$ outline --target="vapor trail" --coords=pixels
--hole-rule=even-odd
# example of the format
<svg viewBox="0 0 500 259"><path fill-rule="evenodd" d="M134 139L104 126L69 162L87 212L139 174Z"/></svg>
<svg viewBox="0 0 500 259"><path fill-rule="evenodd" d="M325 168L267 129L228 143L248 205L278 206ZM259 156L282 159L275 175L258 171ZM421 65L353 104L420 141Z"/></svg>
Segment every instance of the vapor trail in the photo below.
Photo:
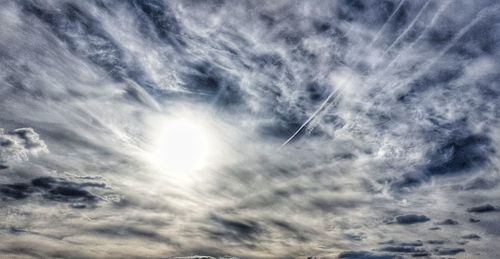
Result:
<svg viewBox="0 0 500 259"><path fill-rule="evenodd" d="M498 6L495 8L491 9L487 7L481 10L472 21L458 32L454 37L436 57L429 62L430 63L426 66L425 71L431 67L436 62L447 52L452 48L457 41L461 38L474 26L482 19L486 16L491 12L498 10Z"/></svg>
<svg viewBox="0 0 500 259"><path fill-rule="evenodd" d="M453 1L448 1L440 7L436 13L433 16L430 22L425 28L422 32L417 38L401 51L397 54L395 58L390 61L385 67L380 74L382 75L386 73L388 69L398 61L401 56L411 50L434 25L435 23L441 15L447 8L452 2Z"/></svg>
<svg viewBox="0 0 500 259"><path fill-rule="evenodd" d="M438 19L441 15L447 8L452 2L453 1L447 1L445 4L441 5L437 11L436 11L431 19L430 23L428 23L424 29L417 38L408 45L407 46L402 49L404 50L399 51L395 58L390 61L382 70L382 71L377 73L378 76L375 77L375 82L377 82L381 79L382 79L385 74L399 59L401 56L411 50L434 25ZM366 81L363 85L363 87L366 83ZM392 84L395 85L397 84Z"/></svg>
<svg viewBox="0 0 500 259"><path fill-rule="evenodd" d="M305 127L319 114L336 94L336 93L341 91L344 87L339 87L330 93L325 100L297 130L279 147L281 148L286 145ZM367 48L367 49L371 48L378 39L385 28L404 4L406 0L401 0L396 8L386 21L377 32L374 37L371 41ZM353 63L355 68L359 62L361 58L359 58ZM349 79L346 84L350 82ZM427 5L430 0L428 0Z"/></svg>
<svg viewBox="0 0 500 259"><path fill-rule="evenodd" d="M425 28L416 40L414 41L409 45L404 50L399 52L395 58L388 64L384 70L384 72L385 72L387 68L391 67L400 57L403 53L405 53L413 48L415 44L419 42L426 33L431 29L442 13L451 3L453 1L448 1L448 2L441 6L437 12L436 12L431 20L431 21Z"/></svg>
<svg viewBox="0 0 500 259"><path fill-rule="evenodd" d="M370 43L367 48L370 49L375 42L377 41L381 34L389 23L397 13L406 1L407 0L401 0L397 7L378 31Z"/></svg>
<svg viewBox="0 0 500 259"><path fill-rule="evenodd" d="M318 113L322 111L322 110L335 95L339 90L337 89L336 89L330 93L330 94L314 113L300 126L298 130L294 132L294 134L287 139L281 146L280 148L284 147L286 145L305 127L306 127L309 122L313 120Z"/></svg>
<svg viewBox="0 0 500 259"><path fill-rule="evenodd" d="M418 71L410 78L404 82L399 84L395 84L396 88L407 84L422 75L426 72L447 52L453 47L456 42L460 39L474 26L482 19L486 16L491 12L499 10L497 5L495 8L486 7L479 11L475 18L458 32L455 35L451 41L431 60L427 62L427 65Z"/></svg>
<svg viewBox="0 0 500 259"><path fill-rule="evenodd" d="M423 12L426 8L430 2L430 0L427 0L427 1L419 11L412 21L407 27L396 39L384 52L383 55L384 56L395 46L399 43L400 40L404 38L406 35L413 27L423 13Z"/></svg>
<svg viewBox="0 0 500 259"><path fill-rule="evenodd" d="M366 48L368 51L373 45L379 38L386 27L397 13L406 1L407 0L405 0L400 1L400 2L396 8L385 22L377 32L371 41ZM353 67L356 67L359 63L361 61L361 57L358 56L358 57L354 63Z"/></svg>

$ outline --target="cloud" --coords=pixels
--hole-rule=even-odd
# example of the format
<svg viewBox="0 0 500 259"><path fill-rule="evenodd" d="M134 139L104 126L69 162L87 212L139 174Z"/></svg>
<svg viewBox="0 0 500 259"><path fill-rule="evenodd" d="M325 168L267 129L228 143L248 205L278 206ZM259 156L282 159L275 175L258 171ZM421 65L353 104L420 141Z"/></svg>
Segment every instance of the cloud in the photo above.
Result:
<svg viewBox="0 0 500 259"><path fill-rule="evenodd" d="M348 252L343 252L337 257L340 259L393 259L402 258L402 257L390 255L382 255L364 251L346 251Z"/></svg>
<svg viewBox="0 0 500 259"><path fill-rule="evenodd" d="M466 251L462 248L454 248L442 247L438 247L440 248L436 248L436 254L439 255L454 255L465 252Z"/></svg>
<svg viewBox="0 0 500 259"><path fill-rule="evenodd" d="M390 241L381 242L378 244L387 245L405 246L416 246L416 247L424 245L423 244L423 242L419 240L407 242L403 241L389 240Z"/></svg>
<svg viewBox="0 0 500 259"><path fill-rule="evenodd" d="M40 139L39 135L31 128L21 128L10 131L6 131L0 127L0 163L3 169L8 168L8 163L14 163L23 161L27 160L31 156L35 156L39 154L48 152L48 149L44 141Z"/></svg>
<svg viewBox="0 0 500 259"><path fill-rule="evenodd" d="M401 215L395 216L393 220L390 220L386 222L389 224L394 224L392 223L401 224L405 224L403 225L410 224L421 223L426 222L430 220L431 219L424 215L412 214L407 214L405 215Z"/></svg>
<svg viewBox="0 0 500 259"><path fill-rule="evenodd" d="M469 235L465 235L461 236L461 238L466 239L470 239L477 240L481 238L481 237L476 234L467 234Z"/></svg>
<svg viewBox="0 0 500 259"><path fill-rule="evenodd" d="M427 171L429 175L441 175L461 172L465 170L469 170L474 166L478 166L482 165L488 161L488 155L494 153L494 151L491 146L491 142L487 137L470 135L464 138L455 139L446 144L438 149L436 156L435 154L436 159L435 163L428 166Z"/></svg>
<svg viewBox="0 0 500 259"><path fill-rule="evenodd" d="M73 181L61 178L47 177L40 177L31 180L29 183L20 183L2 184L0 187L0 192L3 200L16 200L25 199L33 195L41 195L41 197L47 200L57 202L70 203L73 208L93 208L101 199L100 197L91 193L86 189L108 189L106 183L95 181L90 182L82 181L77 179Z"/></svg>
<svg viewBox="0 0 500 259"><path fill-rule="evenodd" d="M445 220L438 222L436 222L436 225L458 225L459 223L458 221L451 219L445 219Z"/></svg>
<svg viewBox="0 0 500 259"><path fill-rule="evenodd" d="M381 251L389 252L402 253L410 253L419 255L422 254L428 254L428 252L422 249L417 248L410 246L386 246L379 249Z"/></svg>
<svg viewBox="0 0 500 259"><path fill-rule="evenodd" d="M238 241L251 239L255 239L262 231L257 222L250 220L238 220L226 219L216 215L214 215L210 218L217 224L218 228L208 231L213 237L217 238L228 239L232 241Z"/></svg>
<svg viewBox="0 0 500 259"><path fill-rule="evenodd" d="M66 1L47 2L32 0L20 2L2 1L0 41L0 152L0 199L7 204L0 209L0 252L8 256L92 258L184 257L196 255L200 257L284 258L308 255L317 258L393 258L465 255L488 258L500 257L493 248L499 236L496 219L499 176L498 172L500 63L498 3L490 0L456 1L282 1L259 3L248 1L186 1L140 0ZM180 117L202 125L217 144L210 149L218 156L199 172L175 173L154 167L150 152L164 133L161 125ZM470 232L481 236L480 240L464 238Z"/></svg>
<svg viewBox="0 0 500 259"><path fill-rule="evenodd" d="M496 211L496 209L493 205L489 204L483 204L483 205L472 207L467 209L468 212L478 213L482 213Z"/></svg>

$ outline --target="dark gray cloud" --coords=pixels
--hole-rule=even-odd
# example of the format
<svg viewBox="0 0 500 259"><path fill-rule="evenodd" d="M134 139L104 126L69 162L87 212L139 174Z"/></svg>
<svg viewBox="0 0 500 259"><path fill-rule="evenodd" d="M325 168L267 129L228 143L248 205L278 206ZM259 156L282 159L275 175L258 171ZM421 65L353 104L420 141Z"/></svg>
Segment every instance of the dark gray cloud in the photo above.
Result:
<svg viewBox="0 0 500 259"><path fill-rule="evenodd" d="M392 259L403 258L399 256L389 255L378 254L370 252L362 251L346 251L348 252L343 252L337 257L340 259Z"/></svg>
<svg viewBox="0 0 500 259"><path fill-rule="evenodd" d="M424 215L412 214L407 214L405 215L399 215L394 217L394 219L390 220L387 221L388 224L394 224L392 223L401 224L411 224L427 222L431 219Z"/></svg>
<svg viewBox="0 0 500 259"><path fill-rule="evenodd" d="M436 254L439 255L454 255L465 252L466 251L462 248L452 248L444 247L440 247L436 249Z"/></svg>
<svg viewBox="0 0 500 259"><path fill-rule="evenodd" d="M436 154L433 154L433 157L436 161L427 166L427 173L431 175L441 175L457 173L472 169L475 166L480 166L487 162L490 155L495 153L491 146L491 140L484 136L478 136L473 135L463 138L459 138L451 140L443 146L439 147Z"/></svg>
<svg viewBox="0 0 500 259"><path fill-rule="evenodd" d="M458 225L459 223L458 221L451 219L445 219L445 220L438 222L435 223L438 225Z"/></svg>
<svg viewBox="0 0 500 259"><path fill-rule="evenodd" d="M461 238L466 239L472 239L477 240L481 238L481 237L476 234L469 234L467 235L461 236Z"/></svg>
<svg viewBox="0 0 500 259"><path fill-rule="evenodd" d="M91 193L86 189L108 189L105 182L94 181L90 182L80 181L69 181L62 178L46 177L33 178L29 183L12 183L0 185L0 192L2 200L18 200L25 199L32 196L39 195L44 199L57 202L70 203L73 208L83 208L94 207L100 199L98 196Z"/></svg>
<svg viewBox="0 0 500 259"><path fill-rule="evenodd" d="M473 207L467 209L468 212L479 213L492 212L497 210L498 209L494 206L490 204L484 204L482 205L481 205Z"/></svg>

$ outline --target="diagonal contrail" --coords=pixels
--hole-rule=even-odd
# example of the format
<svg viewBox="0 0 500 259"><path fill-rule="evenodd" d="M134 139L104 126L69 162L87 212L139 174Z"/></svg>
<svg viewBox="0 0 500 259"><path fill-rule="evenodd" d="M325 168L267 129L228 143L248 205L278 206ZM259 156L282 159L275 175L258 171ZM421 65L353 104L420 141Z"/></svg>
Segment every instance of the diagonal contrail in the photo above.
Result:
<svg viewBox="0 0 500 259"><path fill-rule="evenodd" d="M370 43L367 47L367 49L370 49L372 46L380 36L381 34L389 23L397 13L406 1L407 0L401 0L397 7L396 8L379 30L375 35L371 42Z"/></svg>
<svg viewBox="0 0 500 259"><path fill-rule="evenodd" d="M403 54L411 50L427 33L434 25L438 19L441 15L453 1L451 0L441 6L438 10L433 16L430 22L425 28L419 36L405 48L397 54L395 58L387 65L385 67L381 73L382 74L383 74L394 64L398 61L402 54Z"/></svg>
<svg viewBox="0 0 500 259"><path fill-rule="evenodd" d="M459 31L455 35L443 49L431 60L425 63L424 62L424 67L415 73L408 79L401 83L398 83L391 85L397 88L407 84L425 73L444 55L454 46L456 42L462 38L466 33L482 19L486 16L495 11L498 11L499 6L495 6L494 8L486 7L479 11L475 18Z"/></svg>
<svg viewBox="0 0 500 259"><path fill-rule="evenodd" d="M447 52L453 47L455 43L459 40L474 26L481 20L486 16L490 14L491 12L498 11L498 6L495 7L497 8L493 8L487 7L482 9L470 23L464 27L458 32L457 32L453 38L434 59L430 61L428 65L426 66L425 70L429 69L435 63Z"/></svg>
<svg viewBox="0 0 500 259"><path fill-rule="evenodd" d="M336 93L341 91L343 87L339 87L330 93L327 97L322 103L300 127L282 144L280 148L281 148L288 144L292 140L294 139L296 135L312 121L327 105L336 94ZM406 0L401 0L397 7L378 31L368 46L368 49L376 42L387 25L391 21L395 15L401 8ZM360 57L355 63L354 61L355 67L360 61ZM345 84L349 83L349 79Z"/></svg>
<svg viewBox="0 0 500 259"><path fill-rule="evenodd" d="M321 112L326 106L328 103L335 95L339 90L337 89L336 89L330 93L330 94L314 113L299 127L299 129L294 132L294 134L289 137L281 146L282 147L283 147L289 143L303 128L307 126L307 124L313 120L317 114Z"/></svg>
<svg viewBox="0 0 500 259"><path fill-rule="evenodd" d="M412 21L406 28L396 39L384 52L383 55L384 56L395 46L400 42L413 27L423 13L423 12L429 4L431 0L427 0L427 1L422 7Z"/></svg>
<svg viewBox="0 0 500 259"><path fill-rule="evenodd" d="M384 31L386 27L398 12L403 5L406 1L407 0L401 0L397 7L396 8L385 22L377 32L371 41L367 46L367 47L365 48L369 50L373 45L379 38L380 37L382 32ZM356 67L359 63L361 60L361 58L357 57L359 58L355 61L353 66L351 67Z"/></svg>
<svg viewBox="0 0 500 259"><path fill-rule="evenodd" d="M385 51L383 54L384 57L395 45L397 45L401 39L403 39L406 34L411 30L431 1L427 0L427 2L422 6L417 14L412 21L406 28L396 39ZM282 147L290 141L308 124L323 110L330 100L334 95L330 94L327 98L322 104L300 128L282 145ZM382 32L402 6L406 0L402 0L398 5L394 12L390 16L385 23L381 27L367 47L369 50L376 41ZM354 63L353 67L357 66L361 60L359 57ZM351 80L349 80L343 85L347 85ZM340 87L339 94L343 89L343 87Z"/></svg>

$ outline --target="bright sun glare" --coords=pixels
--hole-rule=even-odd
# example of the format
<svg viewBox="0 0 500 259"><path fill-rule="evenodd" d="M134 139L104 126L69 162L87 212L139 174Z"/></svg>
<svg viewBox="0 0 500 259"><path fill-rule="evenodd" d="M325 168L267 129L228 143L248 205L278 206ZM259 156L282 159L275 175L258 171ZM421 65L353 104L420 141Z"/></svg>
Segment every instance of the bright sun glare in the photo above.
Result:
<svg viewBox="0 0 500 259"><path fill-rule="evenodd" d="M155 147L154 154L154 162L163 170L176 173L189 173L200 169L207 165L210 152L210 137L207 130L200 124L193 121L181 119L167 121L161 128Z"/></svg>

